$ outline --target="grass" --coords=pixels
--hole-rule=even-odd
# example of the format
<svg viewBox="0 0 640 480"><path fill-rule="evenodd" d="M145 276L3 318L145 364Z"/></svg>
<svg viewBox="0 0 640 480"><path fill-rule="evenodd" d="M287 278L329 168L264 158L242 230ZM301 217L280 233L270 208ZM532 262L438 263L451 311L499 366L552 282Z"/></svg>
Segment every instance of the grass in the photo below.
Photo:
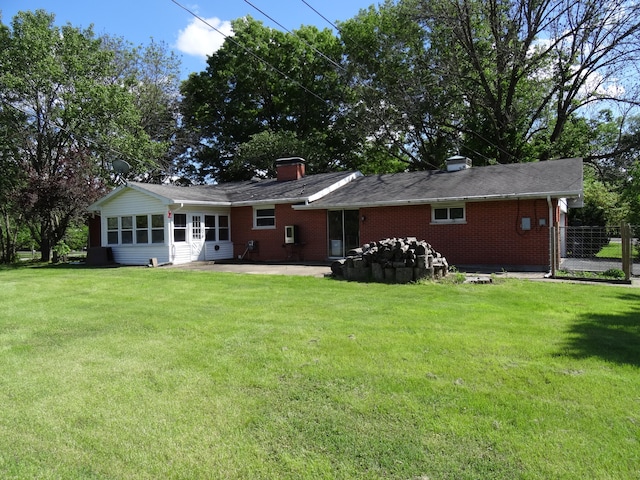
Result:
<svg viewBox="0 0 640 480"><path fill-rule="evenodd" d="M622 245L619 241L617 242L611 242L604 246L595 256L596 258L609 259L622 259ZM640 246L638 243L634 243L631 248L632 248L632 254L634 258L640 258Z"/></svg>
<svg viewBox="0 0 640 480"><path fill-rule="evenodd" d="M318 278L245 275L144 268L90 269L64 266L0 270L0 478L131 479L163 478L294 479L546 479L550 478L631 479L640 477L640 327L637 290L628 287L507 280L489 285L390 285L350 283Z"/></svg>

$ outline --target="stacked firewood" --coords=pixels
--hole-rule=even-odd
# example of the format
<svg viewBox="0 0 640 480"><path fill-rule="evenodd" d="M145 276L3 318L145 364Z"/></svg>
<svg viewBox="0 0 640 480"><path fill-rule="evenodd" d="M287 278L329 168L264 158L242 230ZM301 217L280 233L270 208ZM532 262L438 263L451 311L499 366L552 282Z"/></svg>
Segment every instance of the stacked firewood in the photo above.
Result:
<svg viewBox="0 0 640 480"><path fill-rule="evenodd" d="M434 250L430 244L424 240L418 241L416 237L407 237L403 238L389 238L379 241L365 244L361 247L349 251L345 259L334 261L331 267L334 275L348 280L361 281L370 281L392 283L407 283L426 278L439 278L445 276L448 272L448 263L442 255Z"/></svg>

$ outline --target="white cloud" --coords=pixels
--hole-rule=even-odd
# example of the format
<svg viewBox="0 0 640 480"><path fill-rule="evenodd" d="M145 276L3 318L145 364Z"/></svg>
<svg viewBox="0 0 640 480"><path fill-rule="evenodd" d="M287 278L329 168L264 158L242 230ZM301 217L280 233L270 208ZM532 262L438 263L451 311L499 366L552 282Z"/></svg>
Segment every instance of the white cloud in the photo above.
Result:
<svg viewBox="0 0 640 480"><path fill-rule="evenodd" d="M223 44L226 36L233 35L232 27L230 22L221 20L215 17L204 19L206 24L195 17L185 29L179 31L176 46L178 50L188 55L198 56L204 59L208 56L216 52ZM220 31L219 32L206 25L208 24Z"/></svg>

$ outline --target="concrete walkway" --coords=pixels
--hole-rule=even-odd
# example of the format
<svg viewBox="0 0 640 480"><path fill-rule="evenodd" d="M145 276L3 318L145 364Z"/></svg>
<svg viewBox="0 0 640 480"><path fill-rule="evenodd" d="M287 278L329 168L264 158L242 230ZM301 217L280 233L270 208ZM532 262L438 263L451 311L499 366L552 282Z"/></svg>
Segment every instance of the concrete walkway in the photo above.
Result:
<svg viewBox="0 0 640 480"><path fill-rule="evenodd" d="M196 262L193 262L188 264L171 266L177 268L192 270L214 271L219 272L250 274L277 275L304 276L323 277L331 274L330 266L326 265L314 266L316 265L290 264L282 264L278 263L270 264L238 263L197 262Z"/></svg>
<svg viewBox="0 0 640 480"><path fill-rule="evenodd" d="M332 275L330 265L317 265L274 263L240 263L232 262L228 263L208 262L204 261L178 265L170 265L160 268L178 268L188 270L193 270L248 274L277 275L324 277ZM559 279L551 279L546 277L544 272L512 272L498 272L494 274L497 279L502 278L524 279L551 282L561 282L590 283L585 280ZM466 272L469 281L481 280L477 283L487 283L482 280L491 278L491 274ZM640 279L633 278L631 285L609 283L613 285L640 287ZM596 282L600 284L607 284L602 282Z"/></svg>

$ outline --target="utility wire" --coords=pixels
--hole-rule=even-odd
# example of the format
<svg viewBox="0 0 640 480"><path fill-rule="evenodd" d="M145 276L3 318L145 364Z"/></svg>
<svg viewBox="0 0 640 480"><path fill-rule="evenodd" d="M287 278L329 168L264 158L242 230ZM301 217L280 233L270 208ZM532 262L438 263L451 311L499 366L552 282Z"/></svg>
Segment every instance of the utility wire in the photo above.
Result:
<svg viewBox="0 0 640 480"><path fill-rule="evenodd" d="M333 22L328 19L312 6L305 0L300 0L312 10L319 16L322 18L329 24L337 31L340 32L340 30Z"/></svg>
<svg viewBox="0 0 640 480"><path fill-rule="evenodd" d="M284 72L271 64L267 61L237 41L231 36L226 34L186 7L176 0L170 0L175 4L187 12L195 18L215 31L234 44L242 49L254 58L261 62L300 88L323 103L327 103L327 101L314 92L309 89L299 82L292 78Z"/></svg>
<svg viewBox="0 0 640 480"><path fill-rule="evenodd" d="M245 2L257 11L287 32L299 38L303 43L314 51L333 66L345 72L346 72L346 68L339 64L312 45L299 35L285 27L271 16L248 0L244 0Z"/></svg>

